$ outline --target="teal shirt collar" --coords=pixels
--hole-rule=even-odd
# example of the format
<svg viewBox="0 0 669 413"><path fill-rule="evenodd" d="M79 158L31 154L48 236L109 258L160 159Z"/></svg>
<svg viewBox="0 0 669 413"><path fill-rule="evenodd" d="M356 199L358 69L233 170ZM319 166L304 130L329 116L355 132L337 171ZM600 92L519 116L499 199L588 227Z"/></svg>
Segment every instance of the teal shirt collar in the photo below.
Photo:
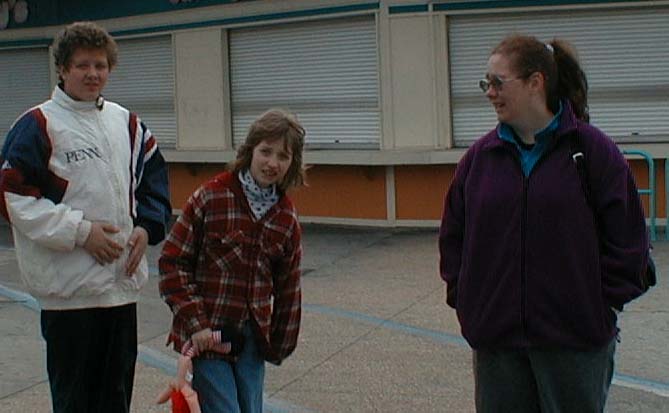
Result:
<svg viewBox="0 0 669 413"><path fill-rule="evenodd" d="M562 114L563 110L563 106L561 102L560 102L558 111L551 120L548 125L535 134L535 140L538 144L539 141L544 139L548 136L550 136L558 129L560 122L560 118ZM514 137L515 133L512 127L505 123L500 123L497 128L498 134L501 139L515 144L518 146L516 141Z"/></svg>
<svg viewBox="0 0 669 413"><path fill-rule="evenodd" d="M503 140L512 143L518 150L520 155L521 165L524 175L527 177L546 150L550 138L558 128L560 124L560 120L563 110L563 106L560 101L559 109L547 126L542 129L535 134L535 144L532 148L527 149L520 145L515 138L515 133L513 129L510 125L504 123L500 123L497 128L498 137Z"/></svg>

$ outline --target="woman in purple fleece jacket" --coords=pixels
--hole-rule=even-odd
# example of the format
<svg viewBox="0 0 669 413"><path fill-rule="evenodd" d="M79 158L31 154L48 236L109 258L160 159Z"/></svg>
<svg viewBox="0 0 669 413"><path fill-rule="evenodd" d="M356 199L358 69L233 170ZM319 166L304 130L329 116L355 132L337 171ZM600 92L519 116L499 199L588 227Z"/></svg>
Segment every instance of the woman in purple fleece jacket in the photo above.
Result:
<svg viewBox="0 0 669 413"><path fill-rule="evenodd" d="M493 106L500 124L478 140L461 160L446 198L439 240L441 276L447 284L447 303L456 309L463 335L472 347L477 412L603 412L613 373L618 314L623 305L642 294L641 275L647 264L648 240L643 210L630 168L613 141L589 123L586 78L570 46L560 39L545 44L532 37L516 35L505 38L490 54L486 76L479 84ZM575 146L582 151L592 206L587 201L573 157Z"/></svg>

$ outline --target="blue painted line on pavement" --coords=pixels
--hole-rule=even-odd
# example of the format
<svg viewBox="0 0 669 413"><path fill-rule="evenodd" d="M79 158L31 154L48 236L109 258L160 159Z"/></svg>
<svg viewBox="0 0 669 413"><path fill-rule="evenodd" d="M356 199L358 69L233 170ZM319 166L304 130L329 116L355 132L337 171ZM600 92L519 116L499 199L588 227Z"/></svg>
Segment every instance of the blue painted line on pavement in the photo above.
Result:
<svg viewBox="0 0 669 413"><path fill-rule="evenodd" d="M159 369L172 376L176 375L176 357L172 357L159 351L155 350L143 345L138 345L138 360L145 364ZM36 299L29 294L6 287L0 284L0 295L20 304L38 313L41 309ZM274 398L270 399L264 396L264 411L274 413L308 412L308 410L279 399Z"/></svg>
<svg viewBox="0 0 669 413"><path fill-rule="evenodd" d="M306 304L302 308L312 312L346 318L403 332L417 336L429 338L437 342L444 344L454 344L459 346L468 347L467 342L460 336L422 328L411 326L386 319L371 316L361 313L318 305ZM614 373L614 384L630 388L642 390L666 397L669 397L669 383L661 382L618 373Z"/></svg>
<svg viewBox="0 0 669 413"><path fill-rule="evenodd" d="M176 375L177 371L176 365L177 359L159 351L140 344L138 347L138 359L143 363L163 371L169 375L174 376Z"/></svg>
<svg viewBox="0 0 669 413"><path fill-rule="evenodd" d="M28 294L24 292L19 291L8 288L0 284L0 295L1 295L13 301L20 303L26 307L34 311L39 312L41 308L35 298Z"/></svg>
<svg viewBox="0 0 669 413"><path fill-rule="evenodd" d="M433 330L425 329L404 324L399 323L391 320L379 318L360 313L324 306L309 304L303 305L303 307L306 310L318 313L337 316L351 319L374 325L382 326L389 329L404 332L413 335L424 337L428 337L438 342L448 344L454 344L463 346L467 345L466 341L460 336L454 335Z"/></svg>
<svg viewBox="0 0 669 413"><path fill-rule="evenodd" d="M468 347L466 340L459 336L428 329L416 327L381 318L360 313L326 306L310 304L304 304L303 308L307 311L349 319L417 336L429 338L439 343ZM625 387L641 390L669 398L669 383L662 382L619 373L614 373L613 383ZM160 369L171 375L176 374L176 358L171 358L163 353L140 345L138 359L146 364ZM0 295L17 302L35 311L40 311L40 307L36 300L29 294L6 287L0 284ZM269 413L283 413L292 412L299 408L279 400L273 399L271 403L266 401Z"/></svg>
<svg viewBox="0 0 669 413"><path fill-rule="evenodd" d="M659 382L624 374L614 373L613 384L617 384L625 387L647 391L661 396L669 398L669 384L667 383Z"/></svg>

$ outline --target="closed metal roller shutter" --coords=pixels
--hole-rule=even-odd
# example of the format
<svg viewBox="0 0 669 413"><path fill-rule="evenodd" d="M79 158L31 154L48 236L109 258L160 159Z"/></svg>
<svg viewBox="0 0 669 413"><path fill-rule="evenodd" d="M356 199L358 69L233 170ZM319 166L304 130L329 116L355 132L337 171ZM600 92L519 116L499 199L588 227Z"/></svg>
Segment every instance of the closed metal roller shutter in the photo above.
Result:
<svg viewBox="0 0 669 413"><path fill-rule="evenodd" d="M296 114L307 131L307 144L311 147L379 147L380 114L378 92L378 64L375 20L373 16L360 17L230 30L229 49L231 65L231 86L234 144L244 141L249 124L261 113L270 107L282 107Z"/></svg>
<svg viewBox="0 0 669 413"><path fill-rule="evenodd" d="M591 122L618 142L648 142L669 141L669 71L666 66L669 53L669 7L618 10L570 11L470 16L453 16L449 18L450 57L453 112L453 130L456 146L467 146L494 126L496 122L495 113L478 87L478 80L484 76L490 51L507 34L516 32L533 35L546 42L556 37L570 41L576 48L590 85L589 101Z"/></svg>
<svg viewBox="0 0 669 413"><path fill-rule="evenodd" d="M50 96L51 90L49 74L49 60L48 49L44 48L26 49L4 50L0 51L0 87L2 91L0 99L0 145L4 142L6 135L14 121L23 113L30 108L47 100Z"/></svg>
<svg viewBox="0 0 669 413"><path fill-rule="evenodd" d="M118 65L112 70L106 87L103 92L106 98L122 105L139 116L156 137L161 148L166 149L176 149L177 133L175 103L175 87L174 64L171 35L136 39L117 40L119 51Z"/></svg>

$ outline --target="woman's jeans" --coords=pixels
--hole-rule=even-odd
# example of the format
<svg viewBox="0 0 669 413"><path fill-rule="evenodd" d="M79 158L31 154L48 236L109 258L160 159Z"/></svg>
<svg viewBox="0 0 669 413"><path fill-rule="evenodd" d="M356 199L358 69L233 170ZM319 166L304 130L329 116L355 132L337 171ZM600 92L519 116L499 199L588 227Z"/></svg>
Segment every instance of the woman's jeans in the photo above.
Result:
<svg viewBox="0 0 669 413"><path fill-rule="evenodd" d="M548 413L569 412L598 413L603 412L614 369L614 355L616 343L615 337L611 342L601 348L588 351L579 351L564 349L497 350L493 349L475 350L473 357L476 409L480 413L510 412L521 413Z"/></svg>
<svg viewBox="0 0 669 413"><path fill-rule="evenodd" d="M263 358L258 351L250 324L247 322L242 332L245 339L244 347L239 359L235 364L223 360L193 359L193 379L192 384L197 393L203 413L262 413L263 390L265 367Z"/></svg>

